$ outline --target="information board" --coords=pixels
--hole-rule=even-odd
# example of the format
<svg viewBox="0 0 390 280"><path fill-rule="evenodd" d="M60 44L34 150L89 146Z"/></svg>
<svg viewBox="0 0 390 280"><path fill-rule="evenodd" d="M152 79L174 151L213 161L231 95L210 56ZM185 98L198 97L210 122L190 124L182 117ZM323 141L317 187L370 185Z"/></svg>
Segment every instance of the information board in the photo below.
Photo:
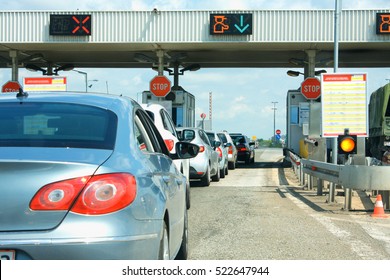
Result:
<svg viewBox="0 0 390 280"><path fill-rule="evenodd" d="M61 77L58 76L54 77L25 77L23 80L24 87L24 91L28 92L37 91L66 91L67 89L67 78L65 77Z"/></svg>
<svg viewBox="0 0 390 280"><path fill-rule="evenodd" d="M322 95L321 99L322 109L322 137L335 137L344 134L344 129L348 128L351 135L356 135L362 137L368 136L367 105L367 74L363 73L346 74L333 73L335 74L321 74L321 89Z"/></svg>

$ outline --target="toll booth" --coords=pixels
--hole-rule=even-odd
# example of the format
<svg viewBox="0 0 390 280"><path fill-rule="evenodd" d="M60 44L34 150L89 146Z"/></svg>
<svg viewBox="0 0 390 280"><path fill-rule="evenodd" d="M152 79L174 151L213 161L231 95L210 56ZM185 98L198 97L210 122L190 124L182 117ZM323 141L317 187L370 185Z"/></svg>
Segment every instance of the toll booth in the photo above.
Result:
<svg viewBox="0 0 390 280"><path fill-rule="evenodd" d="M170 98L171 100L167 100L167 98L163 98L157 97L149 91L144 91L142 94L142 103L148 104L149 103L155 103L160 104L165 107L170 114L173 120L174 124L178 127L195 127L195 96L185 90L180 86L177 90L172 90L174 98Z"/></svg>
<svg viewBox="0 0 390 280"><path fill-rule="evenodd" d="M286 147L302 157L320 161L327 161L327 140L321 137L321 102L308 101L299 90L289 90L287 94L287 106L286 110L287 114L287 142Z"/></svg>
<svg viewBox="0 0 390 280"><path fill-rule="evenodd" d="M287 114L287 132L286 147L290 150L298 154L302 157L307 158L308 156L308 152L307 147L304 141L305 137L309 133L308 129L309 121L309 104L306 99L299 90L289 90L287 94L287 106L286 110Z"/></svg>

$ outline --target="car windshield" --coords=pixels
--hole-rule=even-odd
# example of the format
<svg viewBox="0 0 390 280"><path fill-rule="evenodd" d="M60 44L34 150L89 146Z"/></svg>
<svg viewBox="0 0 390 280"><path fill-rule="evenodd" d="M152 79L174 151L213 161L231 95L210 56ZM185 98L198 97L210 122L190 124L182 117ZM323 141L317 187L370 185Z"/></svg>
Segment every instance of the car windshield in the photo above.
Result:
<svg viewBox="0 0 390 280"><path fill-rule="evenodd" d="M0 147L64 147L81 148L110 149L114 149L117 125L117 118L116 114L110 111L95 107L75 104L43 102L28 102L19 103L12 102L8 103L0 103Z"/></svg>

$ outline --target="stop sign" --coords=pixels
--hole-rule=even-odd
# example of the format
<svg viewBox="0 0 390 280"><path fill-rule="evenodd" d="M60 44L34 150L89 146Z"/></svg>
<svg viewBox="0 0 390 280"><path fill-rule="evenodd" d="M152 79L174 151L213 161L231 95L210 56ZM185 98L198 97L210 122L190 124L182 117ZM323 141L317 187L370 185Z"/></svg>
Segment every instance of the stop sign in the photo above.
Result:
<svg viewBox="0 0 390 280"><path fill-rule="evenodd" d="M169 93L171 89L171 85L170 80L166 77L162 75L156 75L150 82L150 92L151 92L157 97L164 97Z"/></svg>
<svg viewBox="0 0 390 280"><path fill-rule="evenodd" d="M304 98L314 100L320 97L321 93L321 83L319 79L312 77L307 77L301 84L301 93L306 97Z"/></svg>
<svg viewBox="0 0 390 280"><path fill-rule="evenodd" d="M19 90L21 87L21 85L16 81L9 81L5 83L2 87L2 91L3 93L12 92L19 92Z"/></svg>

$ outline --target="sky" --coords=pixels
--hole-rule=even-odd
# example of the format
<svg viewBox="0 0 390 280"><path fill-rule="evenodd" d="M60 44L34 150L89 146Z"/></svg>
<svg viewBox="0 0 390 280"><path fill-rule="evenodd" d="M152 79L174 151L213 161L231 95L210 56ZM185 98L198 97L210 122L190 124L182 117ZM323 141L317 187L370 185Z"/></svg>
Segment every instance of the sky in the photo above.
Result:
<svg viewBox="0 0 390 280"><path fill-rule="evenodd" d="M275 115L275 128L280 130L283 135L286 131L286 94L289 89L298 89L303 79L303 75L295 78L286 75L288 68L238 68L219 68L217 69L201 69L195 72L187 72L179 78L179 84L186 90L194 95L196 99L196 119L200 119L200 114L205 113L209 116L209 94L212 93L212 118L213 130L219 131L224 129L230 132L242 132L251 138L270 139L274 132L274 113ZM139 11L150 11L156 8L163 11L190 10L258 10L281 9L285 10L296 9L300 10L323 9L335 9L335 0L301 0L297 1L285 0L212 0L154 0L68 0L64 1L42 0L3 0L1 10L46 10L55 11L59 10L102 11L122 10ZM109 76L105 69L85 68L80 68L79 71L87 72L91 92L120 92L137 100L141 101L141 91L148 90L150 81L157 73L151 69L109 69ZM368 69L349 69L344 71L353 72L363 72L368 74L368 94L387 83L390 78L390 69ZM389 0L342 0L342 9L390 9ZM70 70L61 76L68 76L68 91L85 91L85 76ZM0 83L2 84L11 79L11 69L0 69ZM32 77L40 75L20 68L19 75L19 81L23 81L23 77ZM333 69L326 69L331 74ZM232 84L231 76L235 77ZM167 76L173 81L172 76ZM343 72L343 68L338 71Z"/></svg>

